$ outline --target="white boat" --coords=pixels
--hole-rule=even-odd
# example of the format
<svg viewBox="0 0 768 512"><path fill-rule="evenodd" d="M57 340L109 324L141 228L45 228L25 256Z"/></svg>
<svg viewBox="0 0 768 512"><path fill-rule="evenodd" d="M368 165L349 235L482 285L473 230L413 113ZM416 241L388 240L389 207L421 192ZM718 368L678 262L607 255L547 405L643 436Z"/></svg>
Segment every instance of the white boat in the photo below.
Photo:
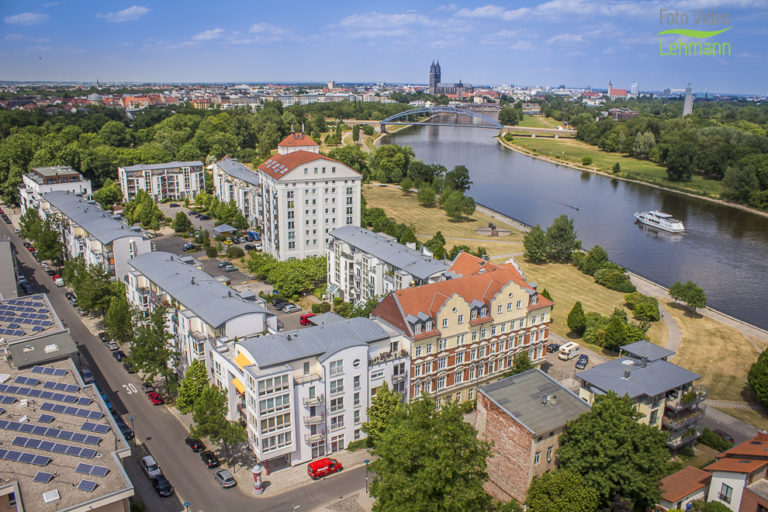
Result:
<svg viewBox="0 0 768 512"><path fill-rule="evenodd" d="M684 232L684 224L679 220L674 218L670 215L659 211L645 211L643 212L635 212L634 216L636 220L644 224L673 233L680 233Z"/></svg>

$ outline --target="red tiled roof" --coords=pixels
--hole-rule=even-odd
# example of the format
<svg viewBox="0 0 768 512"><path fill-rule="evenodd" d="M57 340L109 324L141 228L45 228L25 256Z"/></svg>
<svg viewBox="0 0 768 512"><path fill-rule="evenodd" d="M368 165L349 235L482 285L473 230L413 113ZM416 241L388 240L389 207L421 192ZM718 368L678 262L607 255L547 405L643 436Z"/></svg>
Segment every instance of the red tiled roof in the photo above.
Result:
<svg viewBox="0 0 768 512"><path fill-rule="evenodd" d="M720 471L729 472L750 474L767 465L768 465L768 460L755 460L730 457L726 457L704 468L706 471Z"/></svg>
<svg viewBox="0 0 768 512"><path fill-rule="evenodd" d="M324 160L344 165L336 160L321 154L302 150L298 150L284 155L277 154L267 160L257 168L275 179L280 179L292 170L301 165L317 160Z"/></svg>
<svg viewBox="0 0 768 512"><path fill-rule="evenodd" d="M628 94L627 90L625 89L610 89L609 92L609 96L627 96Z"/></svg>
<svg viewBox="0 0 768 512"><path fill-rule="evenodd" d="M711 474L707 472L692 466L686 466L686 467L662 479L661 484L662 498L668 502L674 503L682 499L707 486L711 479Z"/></svg>
<svg viewBox="0 0 768 512"><path fill-rule="evenodd" d="M317 147L318 145L310 136L303 133L291 133L278 144L278 147L287 147L308 146L312 146Z"/></svg>
<svg viewBox="0 0 768 512"><path fill-rule="evenodd" d="M727 457L752 458L768 459L768 436L759 433L757 436L749 440L734 446L721 454L720 457Z"/></svg>

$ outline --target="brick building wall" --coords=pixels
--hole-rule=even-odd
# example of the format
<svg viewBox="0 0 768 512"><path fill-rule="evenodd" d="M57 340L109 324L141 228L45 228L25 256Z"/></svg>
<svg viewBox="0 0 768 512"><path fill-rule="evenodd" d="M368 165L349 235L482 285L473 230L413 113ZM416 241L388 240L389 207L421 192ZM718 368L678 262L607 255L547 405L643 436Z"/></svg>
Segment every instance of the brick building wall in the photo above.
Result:
<svg viewBox="0 0 768 512"><path fill-rule="evenodd" d="M739 512L762 512L768 509L768 500L754 493L754 492L747 488L744 491L740 505Z"/></svg>
<svg viewBox="0 0 768 512"><path fill-rule="evenodd" d="M528 487L531 480L531 465L533 461L533 455L532 451L533 441L531 433L524 427L518 423L486 397L483 393L478 393L476 428L481 438L493 444L492 455L487 462L489 481L485 486L486 491L498 500L506 502L513 498L521 503L525 500Z"/></svg>

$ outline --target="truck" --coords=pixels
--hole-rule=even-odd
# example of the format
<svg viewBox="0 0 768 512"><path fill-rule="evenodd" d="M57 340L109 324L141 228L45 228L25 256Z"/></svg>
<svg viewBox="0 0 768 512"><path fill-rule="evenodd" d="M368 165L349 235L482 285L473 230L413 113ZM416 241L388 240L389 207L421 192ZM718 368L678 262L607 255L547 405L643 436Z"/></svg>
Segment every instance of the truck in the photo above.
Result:
<svg viewBox="0 0 768 512"><path fill-rule="evenodd" d="M261 240L261 236L259 232L254 230L249 230L248 233L248 241L259 241Z"/></svg>

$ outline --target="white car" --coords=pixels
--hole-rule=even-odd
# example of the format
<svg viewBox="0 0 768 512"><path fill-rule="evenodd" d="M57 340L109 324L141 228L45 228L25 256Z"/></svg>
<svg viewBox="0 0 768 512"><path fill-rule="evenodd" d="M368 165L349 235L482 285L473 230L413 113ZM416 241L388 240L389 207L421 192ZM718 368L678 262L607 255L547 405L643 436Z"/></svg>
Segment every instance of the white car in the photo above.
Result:
<svg viewBox="0 0 768 512"><path fill-rule="evenodd" d="M63 278L59 277L60 278L56 278L54 282L57 287L64 287L65 285Z"/></svg>
<svg viewBox="0 0 768 512"><path fill-rule="evenodd" d="M142 458L141 463L142 468L149 479L152 479L156 477L162 476L162 471L161 469L155 460L151 455L149 455Z"/></svg>
<svg viewBox="0 0 768 512"><path fill-rule="evenodd" d="M107 348L111 351L115 351L119 350L120 347L119 346L115 341L109 340L111 341L107 341L106 344Z"/></svg>

